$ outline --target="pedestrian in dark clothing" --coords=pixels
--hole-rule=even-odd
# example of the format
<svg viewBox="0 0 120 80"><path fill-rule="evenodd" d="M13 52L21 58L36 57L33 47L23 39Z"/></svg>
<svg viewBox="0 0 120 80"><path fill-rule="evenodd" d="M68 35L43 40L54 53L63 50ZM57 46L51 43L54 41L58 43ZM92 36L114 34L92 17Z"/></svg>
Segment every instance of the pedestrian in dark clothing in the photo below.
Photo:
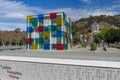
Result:
<svg viewBox="0 0 120 80"><path fill-rule="evenodd" d="M107 47L105 43L103 45L103 50L106 51L107 51Z"/></svg>

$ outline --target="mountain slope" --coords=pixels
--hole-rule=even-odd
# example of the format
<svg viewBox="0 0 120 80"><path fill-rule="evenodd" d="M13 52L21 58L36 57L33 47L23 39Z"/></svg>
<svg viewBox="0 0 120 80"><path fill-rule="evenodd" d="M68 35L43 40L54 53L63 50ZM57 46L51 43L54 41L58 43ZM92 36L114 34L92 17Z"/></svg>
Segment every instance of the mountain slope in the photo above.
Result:
<svg viewBox="0 0 120 80"><path fill-rule="evenodd" d="M86 34L91 32L91 25L95 20L99 25L100 29L103 28L107 27L120 28L120 15L109 16L103 15L99 15L101 16L91 16L87 18L83 18L79 20L74 22L73 25L73 38L74 42L79 41L80 37L81 34L86 35Z"/></svg>

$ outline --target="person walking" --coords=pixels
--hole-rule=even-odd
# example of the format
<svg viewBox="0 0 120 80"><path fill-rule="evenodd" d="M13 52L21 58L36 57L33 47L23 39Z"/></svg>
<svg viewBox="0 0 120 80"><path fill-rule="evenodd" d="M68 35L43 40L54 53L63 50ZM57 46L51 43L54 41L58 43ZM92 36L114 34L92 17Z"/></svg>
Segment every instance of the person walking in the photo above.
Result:
<svg viewBox="0 0 120 80"><path fill-rule="evenodd" d="M103 50L106 51L107 51L107 46L104 42L103 44Z"/></svg>

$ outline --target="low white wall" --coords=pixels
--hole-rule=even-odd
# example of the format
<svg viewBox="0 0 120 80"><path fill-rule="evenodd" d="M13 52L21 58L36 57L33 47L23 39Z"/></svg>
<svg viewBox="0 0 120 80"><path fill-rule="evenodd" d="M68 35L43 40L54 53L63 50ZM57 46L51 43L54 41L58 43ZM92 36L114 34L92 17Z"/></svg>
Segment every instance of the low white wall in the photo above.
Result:
<svg viewBox="0 0 120 80"><path fill-rule="evenodd" d="M0 59L0 80L120 80L120 62L103 61L87 60L79 60L61 59L57 59L41 58L37 58L23 57L1 56Z"/></svg>

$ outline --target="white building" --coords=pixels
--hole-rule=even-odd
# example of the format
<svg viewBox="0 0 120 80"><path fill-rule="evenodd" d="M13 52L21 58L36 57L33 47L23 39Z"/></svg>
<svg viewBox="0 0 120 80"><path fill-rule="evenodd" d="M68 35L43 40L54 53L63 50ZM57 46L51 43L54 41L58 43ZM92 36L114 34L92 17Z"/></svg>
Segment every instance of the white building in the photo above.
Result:
<svg viewBox="0 0 120 80"><path fill-rule="evenodd" d="M95 34L99 33L99 24L94 21L91 25L91 32L94 34L92 35L97 35Z"/></svg>

